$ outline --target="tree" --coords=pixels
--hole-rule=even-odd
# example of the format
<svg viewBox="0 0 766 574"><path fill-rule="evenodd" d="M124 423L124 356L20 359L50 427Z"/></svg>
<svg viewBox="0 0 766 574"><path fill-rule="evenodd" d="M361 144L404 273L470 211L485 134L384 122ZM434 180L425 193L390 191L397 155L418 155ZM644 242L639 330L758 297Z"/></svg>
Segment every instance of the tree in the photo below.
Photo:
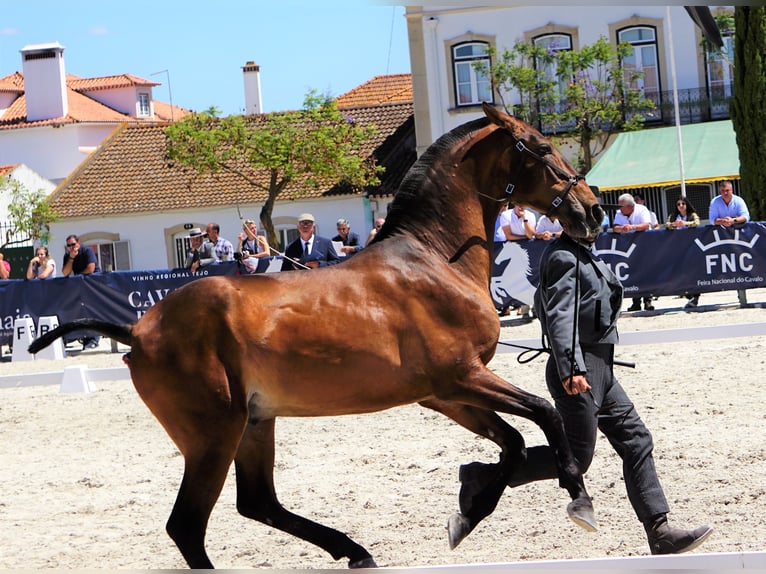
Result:
<svg viewBox="0 0 766 574"><path fill-rule="evenodd" d="M378 175L382 169L361 153L365 143L374 133L374 127L362 127L342 114L334 100L326 96L319 96L313 91L306 94L303 110L252 116L234 116L219 118L215 107L170 125L165 131L168 144L167 159L199 174L212 174L224 171L236 174L249 184L254 191L267 191L267 198L260 212L261 223L271 245L279 244L272 220L274 204L292 182L300 181L300 191L293 191L293 197L299 197L311 188L338 185L360 188L379 183Z"/></svg>
<svg viewBox="0 0 766 574"><path fill-rule="evenodd" d="M43 190L31 191L18 181L8 178L0 178L0 191L7 191L10 195L10 201L8 205L8 218L9 226L2 241L0 248L19 243L25 243L31 240L38 240L44 243L48 243L50 236L49 224L58 220L58 216L51 208L46 194ZM12 240L13 236L23 235L20 239Z"/></svg>
<svg viewBox="0 0 766 574"><path fill-rule="evenodd" d="M653 103L644 98L636 83L641 76L640 72L623 64L626 57L630 55L632 46L626 42L614 47L602 36L592 46L584 46L579 50L560 50L553 52L525 43L516 44L513 49L504 51L495 63L490 64L489 75L504 104L506 99L502 94L516 90L522 100L517 115L531 111L530 118L536 117L553 131L566 131L578 141L580 147L578 168L586 172L592 167L593 157L603 150L612 134L622 131L639 129L643 124L643 113L653 108Z"/></svg>
<svg viewBox="0 0 766 574"><path fill-rule="evenodd" d="M759 220L766 218L766 136L764 129L766 122L766 6L735 6L734 13L735 25L734 48L734 95L730 111L739 151L741 191L748 204L752 219Z"/></svg>

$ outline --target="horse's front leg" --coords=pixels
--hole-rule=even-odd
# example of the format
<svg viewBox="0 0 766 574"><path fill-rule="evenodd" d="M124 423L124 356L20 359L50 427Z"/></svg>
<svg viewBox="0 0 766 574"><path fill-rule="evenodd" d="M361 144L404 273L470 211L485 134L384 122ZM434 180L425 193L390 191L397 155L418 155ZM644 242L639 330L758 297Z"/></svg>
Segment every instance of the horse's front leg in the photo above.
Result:
<svg viewBox="0 0 766 574"><path fill-rule="evenodd" d="M565 434L562 417L551 403L540 397L517 388L493 373L483 365L479 365L450 385L438 389L438 402L425 405L433 408L435 403L443 413L441 403L454 403L524 417L536 423L544 433L555 456L559 484L568 491L572 499L567 508L568 514L573 521L588 530L595 530L596 526L592 504L585 488L581 473L576 463ZM463 467L461 480L481 484L491 481L498 470L492 465L475 463ZM497 442L492 436L480 432L478 433ZM461 500L461 505L467 505L468 500Z"/></svg>
<svg viewBox="0 0 766 574"><path fill-rule="evenodd" d="M475 527L482 520L493 512L512 474L524 461L526 454L523 436L494 412L465 405L436 400L429 400L419 403L423 406L438 411L474 433L489 439L502 448L499 462L491 464L477 462L461 467L460 474L461 487L459 497L460 512L451 516L448 522L448 533L450 548L454 549Z"/></svg>
<svg viewBox="0 0 766 574"><path fill-rule="evenodd" d="M275 423L274 418L255 422L249 421L235 458L237 493L237 508L242 515L286 532L314 544L328 552L336 560L346 556L349 560L348 565L351 568L367 568L376 567L376 563L367 550L343 533L290 512L283 507L277 498L273 478L275 438L274 431Z"/></svg>

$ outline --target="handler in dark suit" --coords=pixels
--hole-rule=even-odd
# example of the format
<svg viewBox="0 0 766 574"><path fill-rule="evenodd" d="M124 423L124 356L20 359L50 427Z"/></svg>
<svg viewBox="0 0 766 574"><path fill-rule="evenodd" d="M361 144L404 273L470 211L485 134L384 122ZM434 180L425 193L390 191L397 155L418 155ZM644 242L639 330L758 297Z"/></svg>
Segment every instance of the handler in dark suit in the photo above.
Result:
<svg viewBox="0 0 766 574"><path fill-rule="evenodd" d="M623 388L613 374L614 345L618 342L616 323L622 303L622 285L606 264L594 255L589 244L579 243L566 234L566 227L564 233L544 251L540 265L540 281L535 296L535 310L552 350L546 366L547 386L563 419L568 440L582 472L589 468L595 449L597 429L602 431L623 461L623 474L629 499L639 520L644 524L652 554L673 554L689 551L701 544L713 531L708 525L690 531L669 527L666 516L669 508L655 469L652 437ZM549 446L529 447L527 463L511 477L509 484L515 486L528 482L557 476L553 454Z"/></svg>
<svg viewBox="0 0 766 574"><path fill-rule="evenodd" d="M288 245L285 251L285 257L282 264L282 272L295 269L314 268L337 264L341 261L336 252L330 239L315 235L315 221L313 215L309 213L305 213L298 216L298 225L299 237ZM296 260L300 265L295 265Z"/></svg>

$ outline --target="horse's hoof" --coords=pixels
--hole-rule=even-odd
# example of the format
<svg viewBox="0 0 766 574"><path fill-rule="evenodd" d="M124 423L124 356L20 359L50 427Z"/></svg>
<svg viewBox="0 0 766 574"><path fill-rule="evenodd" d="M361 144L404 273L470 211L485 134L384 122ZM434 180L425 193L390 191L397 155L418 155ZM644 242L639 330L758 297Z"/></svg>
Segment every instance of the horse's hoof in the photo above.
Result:
<svg viewBox="0 0 766 574"><path fill-rule="evenodd" d="M350 569L367 568L376 568L378 567L376 563L372 557L368 557L355 561L349 561L348 566Z"/></svg>
<svg viewBox="0 0 766 574"><path fill-rule="evenodd" d="M459 513L454 513L448 520L447 528L448 532L448 537L450 549L454 550L460 543L472 530L470 523L467 517Z"/></svg>
<svg viewBox="0 0 766 574"><path fill-rule="evenodd" d="M587 531L594 532L598 529L592 502L589 498L577 498L568 504L567 511L569 518L578 525Z"/></svg>

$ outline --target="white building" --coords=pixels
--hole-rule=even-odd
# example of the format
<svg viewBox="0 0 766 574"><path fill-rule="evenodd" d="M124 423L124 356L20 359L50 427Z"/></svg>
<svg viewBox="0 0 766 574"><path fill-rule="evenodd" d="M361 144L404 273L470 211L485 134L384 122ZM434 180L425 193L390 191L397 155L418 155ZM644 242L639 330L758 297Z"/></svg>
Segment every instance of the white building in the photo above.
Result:
<svg viewBox="0 0 766 574"><path fill-rule="evenodd" d="M461 124L481 116L481 101L500 102L486 79L471 66L478 60L488 61L487 48L492 45L499 54L521 41L532 42L561 49L577 50L586 45L591 45L602 36L615 46L620 41L628 41L634 45L632 64L644 74L640 86L648 98L664 98L672 90L671 53L675 56L678 90L718 90L729 96L732 68L719 60L710 61L700 46L702 35L683 6L577 6L573 5L529 6L440 7L429 6L407 6L406 15L408 26L418 149L419 154L442 134Z"/></svg>
<svg viewBox="0 0 766 574"><path fill-rule="evenodd" d="M189 111L153 100L152 89L160 84L127 74L95 78L82 78L65 72L64 47L57 42L24 46L20 51L22 69L0 79L0 165L22 163L49 180L58 183L68 176L120 123L153 124L183 117Z"/></svg>

